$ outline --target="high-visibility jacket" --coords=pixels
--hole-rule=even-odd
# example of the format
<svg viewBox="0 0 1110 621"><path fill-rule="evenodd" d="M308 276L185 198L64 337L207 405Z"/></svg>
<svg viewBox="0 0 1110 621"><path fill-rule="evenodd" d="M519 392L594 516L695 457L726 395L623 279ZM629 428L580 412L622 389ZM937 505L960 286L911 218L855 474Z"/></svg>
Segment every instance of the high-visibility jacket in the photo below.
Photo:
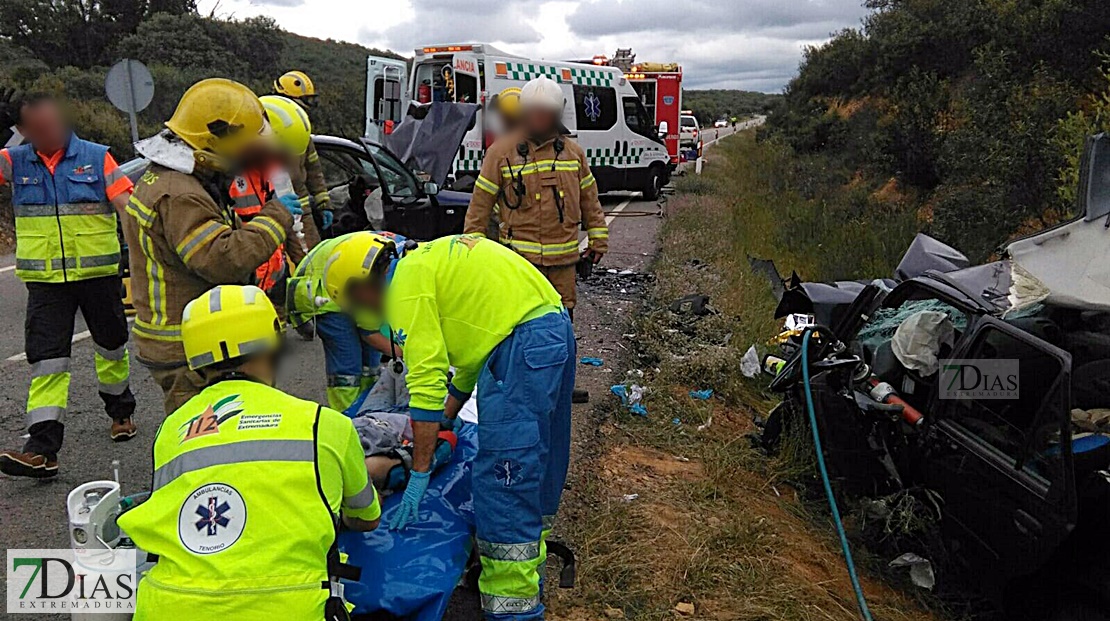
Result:
<svg viewBox="0 0 1110 621"><path fill-rule="evenodd" d="M570 138L553 138L536 145L518 130L500 138L488 149L478 176L464 223L464 233L485 235L494 209L500 218L499 231L500 242L512 248L537 266L556 266L573 264L578 261L578 230L585 227L591 248L599 252L607 251L608 230L598 196L598 190L584 151ZM522 144L526 147L522 156L519 149Z"/></svg>
<svg viewBox="0 0 1110 621"><path fill-rule="evenodd" d="M386 315L389 335L404 348L408 372L406 380L410 395L410 415L415 420L440 420L448 390L464 400L472 393L484 363L492 351L521 323L562 308L560 296L546 278L525 259L496 242L472 235L454 235L422 244L399 261L385 295ZM450 387L446 381L450 366L457 367Z"/></svg>
<svg viewBox="0 0 1110 621"><path fill-rule="evenodd" d="M232 208L244 223L250 222L252 218L260 213L268 197L272 192L268 174L260 170L246 171L235 177L229 189L229 195L232 200ZM274 288L285 275L286 262L284 249L279 247L269 259L255 270L255 278L259 287L268 292Z"/></svg>
<svg viewBox="0 0 1110 621"><path fill-rule="evenodd" d="M0 160L0 182L11 180L16 237L16 275L25 281L54 283L81 280L118 274L120 255L116 214L110 203L109 191L124 176L108 153L108 147L83 140L73 134L65 151L49 158L37 153L30 143L5 150Z"/></svg>
<svg viewBox="0 0 1110 621"><path fill-rule="evenodd" d="M269 259L285 240L293 221L288 209L276 200L268 202L250 223L243 224L227 204L226 193L230 181L225 177L217 184L216 177L191 175L152 164L137 184L126 210L129 217L124 218L124 233L129 245L133 303L136 311L133 333L141 362L166 369L186 364L181 338L181 314L189 302L217 284L245 284L250 282L257 267Z"/></svg>
<svg viewBox="0 0 1110 621"><path fill-rule="evenodd" d="M155 440L152 492L148 500L119 517L118 524L142 550L158 555L158 561L139 583L135 621L196 617L242 621L323 620L329 574L327 558L335 540L339 513L369 521L380 518L378 494L367 476L362 447L351 421L337 412L250 380L231 378L208 387L163 421Z"/></svg>

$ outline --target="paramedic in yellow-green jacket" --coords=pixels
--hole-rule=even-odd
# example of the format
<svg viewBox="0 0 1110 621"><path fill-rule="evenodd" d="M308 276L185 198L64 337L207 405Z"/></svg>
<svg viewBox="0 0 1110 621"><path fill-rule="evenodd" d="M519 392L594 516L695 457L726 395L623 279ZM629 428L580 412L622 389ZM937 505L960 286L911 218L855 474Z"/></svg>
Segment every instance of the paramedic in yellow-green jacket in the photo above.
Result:
<svg viewBox="0 0 1110 621"><path fill-rule="evenodd" d="M349 420L337 412L291 396L273 387L282 338L279 319L267 295L256 286L220 285L208 291L185 306L181 330L189 368L204 377L208 385L163 422L154 441L152 493L146 501L119 517L118 524L140 548L159 557L137 588L136 621L174 620L193 617L250 621L347 619L346 608L334 583L341 570L335 541L340 520L349 528L366 531L377 527L381 506L374 486L369 482L360 440Z"/></svg>
<svg viewBox="0 0 1110 621"><path fill-rule="evenodd" d="M479 586L486 619L504 620L543 619L541 568L546 557L546 541L558 508L569 461L575 341L569 317L554 287L526 259L496 242L478 236L458 235L434 240L408 252L389 273L395 250L387 238L358 256L337 258L325 277L330 296L343 308L382 312L392 338L404 346L415 443L412 474L402 500L390 518L391 528L400 529L419 519L420 502L428 486L430 467L440 425L454 420L476 386L481 417L478 427L479 451L473 463L472 480L478 548L483 566ZM453 366L457 371L448 384L448 369Z"/></svg>

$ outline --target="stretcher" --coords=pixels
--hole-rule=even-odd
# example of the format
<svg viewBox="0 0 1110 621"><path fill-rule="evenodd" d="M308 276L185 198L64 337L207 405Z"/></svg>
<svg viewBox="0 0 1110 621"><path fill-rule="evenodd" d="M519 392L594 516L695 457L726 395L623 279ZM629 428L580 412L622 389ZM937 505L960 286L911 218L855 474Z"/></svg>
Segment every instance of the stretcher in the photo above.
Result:
<svg viewBox="0 0 1110 621"><path fill-rule="evenodd" d="M362 569L359 582L345 582L345 597L354 607L353 616L367 618L396 618L414 621L437 621L443 617L455 588L465 574L471 553L474 519L471 497L470 468L477 451L477 426L466 422L458 433L458 442L450 463L432 477L428 490L420 506L419 520L402 531L391 531L387 526L403 494L384 497L381 526L374 531L366 533L343 531L339 538L340 550L348 555L348 563Z"/></svg>

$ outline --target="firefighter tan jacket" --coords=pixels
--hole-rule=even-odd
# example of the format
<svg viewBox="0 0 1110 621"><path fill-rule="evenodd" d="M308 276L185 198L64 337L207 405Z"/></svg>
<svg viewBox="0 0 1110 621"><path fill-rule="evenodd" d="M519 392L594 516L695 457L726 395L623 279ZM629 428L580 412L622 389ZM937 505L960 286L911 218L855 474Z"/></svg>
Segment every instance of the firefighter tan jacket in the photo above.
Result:
<svg viewBox="0 0 1110 621"><path fill-rule="evenodd" d="M310 142L305 155L290 168L289 172L294 188L300 200L302 208L306 215L310 214L312 210L331 209L330 200L322 167L319 159L319 155L313 143Z"/></svg>
<svg viewBox="0 0 1110 621"><path fill-rule="evenodd" d="M186 364L181 335L182 312L188 303L217 284L249 284L256 268L267 261L285 240L293 221L288 209L276 200L268 202L248 224L242 224L231 208L226 193L229 181L205 183L197 177L153 164L137 184L126 210L130 217L124 219L124 233L129 248L132 300L137 313L133 330L141 361L155 367L168 368ZM228 203L218 205L214 195Z"/></svg>
<svg viewBox="0 0 1110 621"><path fill-rule="evenodd" d="M608 232L595 181L590 171L584 151L574 142L566 138L552 139L537 145L524 139L521 133L512 133L496 141L488 150L475 186L464 224L464 232L485 235L492 212L496 209L500 218L499 233L501 243L508 245L536 265L551 266L572 264L578 261L578 232L581 226L586 229L591 249L603 253L607 251ZM562 143L561 152L555 148ZM526 146L526 155L520 153Z"/></svg>

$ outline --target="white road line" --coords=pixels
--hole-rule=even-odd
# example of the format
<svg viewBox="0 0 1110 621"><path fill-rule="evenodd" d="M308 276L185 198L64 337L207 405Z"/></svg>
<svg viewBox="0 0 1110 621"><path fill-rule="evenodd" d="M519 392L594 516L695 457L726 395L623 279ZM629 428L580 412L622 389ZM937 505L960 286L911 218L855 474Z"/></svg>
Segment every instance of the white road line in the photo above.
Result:
<svg viewBox="0 0 1110 621"><path fill-rule="evenodd" d="M610 214L605 219L607 228L615 219L617 213L621 212L624 208L628 206L633 199L632 196L615 207L614 209L606 213ZM579 251L580 253L584 251L588 245L589 240L587 236L582 239L579 244Z"/></svg>
<svg viewBox="0 0 1110 621"><path fill-rule="evenodd" d="M11 271L15 270L15 265L10 265L12 266L0 267L0 273Z"/></svg>
<svg viewBox="0 0 1110 621"><path fill-rule="evenodd" d="M92 336L91 335L90 331L86 330L75 334L72 338L72 343L76 343ZM24 352L10 356L4 360L6 362L26 361L28 355ZM129 317L127 320L129 325L133 321L133 317Z"/></svg>

